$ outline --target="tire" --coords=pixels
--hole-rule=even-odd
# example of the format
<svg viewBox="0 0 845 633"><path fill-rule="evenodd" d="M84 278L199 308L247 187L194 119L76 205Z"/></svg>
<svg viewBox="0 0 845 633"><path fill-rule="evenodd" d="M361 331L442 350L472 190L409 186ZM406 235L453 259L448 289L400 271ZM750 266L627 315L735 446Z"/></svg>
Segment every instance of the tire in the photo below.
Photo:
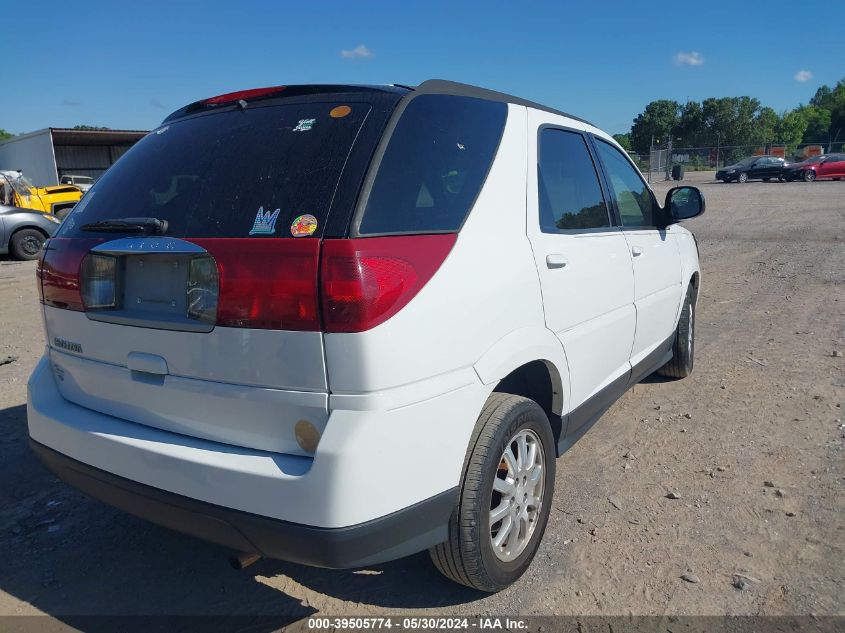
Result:
<svg viewBox="0 0 845 633"><path fill-rule="evenodd" d="M15 259L24 260L33 260L38 258L43 244L46 240L45 235L36 229L22 229L13 234L10 241L10 252Z"/></svg>
<svg viewBox="0 0 845 633"><path fill-rule="evenodd" d="M812 170L807 170L803 172L802 177L805 182L811 182L815 180L816 179L816 175L814 171Z"/></svg>
<svg viewBox="0 0 845 633"><path fill-rule="evenodd" d="M661 376L680 379L688 376L692 373L694 361L695 292L691 284L688 289L677 327L672 348L673 358L656 372Z"/></svg>
<svg viewBox="0 0 845 633"><path fill-rule="evenodd" d="M742 183L746 183L748 180L748 174L744 172L741 172L737 177L737 182Z"/></svg>
<svg viewBox="0 0 845 633"><path fill-rule="evenodd" d="M533 560L547 524L554 490L556 448L548 418L537 402L524 397L495 392L488 399L476 425L465 461L459 498L449 523L449 537L446 542L432 547L429 552L435 567L447 578L477 590L493 593L504 589L520 578ZM536 444L533 473L537 473L533 486L521 487L518 476L523 471L511 466L518 466L531 443ZM515 541L511 546L513 530L506 531L502 548L497 548L492 540L509 525L513 525L514 513L522 509L528 518L530 507L534 507L533 520L519 520ZM509 504L506 492L494 490L494 480L506 482L507 478L516 479L518 488L510 487L514 494L524 497L518 504L512 496ZM505 509L503 517L491 525L490 518L493 507ZM528 493L539 496L539 505L523 504ZM527 526L524 539L519 539L523 525ZM525 445L515 441L521 436L526 439ZM506 449L511 450L511 459L505 458ZM541 468L536 467L538 455ZM539 495L536 488L541 485Z"/></svg>
<svg viewBox="0 0 845 633"><path fill-rule="evenodd" d="M53 214L58 218L63 220L73 209L73 205L69 207L64 207L54 211Z"/></svg>

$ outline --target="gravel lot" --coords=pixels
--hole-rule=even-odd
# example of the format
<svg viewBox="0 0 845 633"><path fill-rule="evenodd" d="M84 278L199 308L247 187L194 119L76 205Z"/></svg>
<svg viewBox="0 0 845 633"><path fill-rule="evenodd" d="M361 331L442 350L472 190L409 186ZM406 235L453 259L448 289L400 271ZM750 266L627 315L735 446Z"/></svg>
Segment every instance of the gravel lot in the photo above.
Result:
<svg viewBox="0 0 845 633"><path fill-rule="evenodd" d="M363 571L329 571L264 560L239 573L229 569L226 550L143 522L88 499L59 482L37 463L27 446L25 383L44 346L33 264L0 259L0 364L8 355L16 359L0 367L0 614L49 614L58 629L80 615L148 614L278 616L404 613L430 614L761 615L845 615L845 465L843 461L845 370L845 182L716 184L711 173L692 173L685 181L700 185L709 203L706 215L688 223L700 240L703 275L697 327L696 369L690 378L678 382L650 379L634 388L578 443L559 460L553 511L541 550L523 581L498 595L480 595L442 580L424 554ZM657 183L654 190L665 193L669 184Z"/></svg>

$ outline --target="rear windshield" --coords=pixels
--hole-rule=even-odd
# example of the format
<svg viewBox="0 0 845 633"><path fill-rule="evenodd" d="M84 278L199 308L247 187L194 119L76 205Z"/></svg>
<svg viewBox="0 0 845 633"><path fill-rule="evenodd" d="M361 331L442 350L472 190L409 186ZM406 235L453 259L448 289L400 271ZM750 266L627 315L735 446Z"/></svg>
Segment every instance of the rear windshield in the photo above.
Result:
<svg viewBox="0 0 845 633"><path fill-rule="evenodd" d="M422 95L412 99L403 113L388 143L364 207L356 221L358 235L453 232L461 227L485 180L502 135L507 113L507 104L474 98L442 95Z"/></svg>
<svg viewBox="0 0 845 633"><path fill-rule="evenodd" d="M148 134L101 177L76 206L59 231L62 237L96 235L81 229L84 225L104 220L143 217L157 218L168 222L167 235L178 237L321 237L336 188L347 157L370 108L367 103L322 102L250 107L194 117L166 125Z"/></svg>

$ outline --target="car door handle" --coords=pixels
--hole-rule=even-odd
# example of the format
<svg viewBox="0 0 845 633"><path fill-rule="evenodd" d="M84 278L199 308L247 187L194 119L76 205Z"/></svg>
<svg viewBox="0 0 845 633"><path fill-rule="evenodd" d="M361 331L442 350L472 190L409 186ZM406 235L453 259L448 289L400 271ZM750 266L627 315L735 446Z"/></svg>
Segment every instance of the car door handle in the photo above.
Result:
<svg viewBox="0 0 845 633"><path fill-rule="evenodd" d="M568 265L568 261L563 255L557 254L550 254L546 256L546 264L549 269L554 269L563 268Z"/></svg>
<svg viewBox="0 0 845 633"><path fill-rule="evenodd" d="M643 254L643 250L641 247L637 246L633 246L631 249L632 254L635 258Z"/></svg>

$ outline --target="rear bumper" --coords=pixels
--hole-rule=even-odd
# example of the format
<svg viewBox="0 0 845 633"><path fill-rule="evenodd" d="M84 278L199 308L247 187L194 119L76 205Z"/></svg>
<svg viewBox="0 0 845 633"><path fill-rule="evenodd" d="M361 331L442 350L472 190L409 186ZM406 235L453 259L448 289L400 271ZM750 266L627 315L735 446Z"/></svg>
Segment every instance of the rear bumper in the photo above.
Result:
<svg viewBox="0 0 845 633"><path fill-rule="evenodd" d="M62 480L88 495L126 512L160 525L244 552L255 552L267 557L320 567L335 568L352 568L402 557L422 550L446 539L446 527L456 499L456 490L451 490L384 517L353 526L341 528L321 528L277 520L200 501L134 482L72 459L30 439L32 449L43 463Z"/></svg>
<svg viewBox="0 0 845 633"><path fill-rule="evenodd" d="M49 357L44 356L29 379L27 408L29 435L42 459L65 481L95 497L138 516L240 550L257 552L266 556L320 566L345 567L376 563L409 555L446 540L472 424L460 424L475 418L488 393L470 378L448 389L438 384L436 394L406 405L389 392L338 396L314 458L238 447L150 427L74 404L61 396Z"/></svg>

